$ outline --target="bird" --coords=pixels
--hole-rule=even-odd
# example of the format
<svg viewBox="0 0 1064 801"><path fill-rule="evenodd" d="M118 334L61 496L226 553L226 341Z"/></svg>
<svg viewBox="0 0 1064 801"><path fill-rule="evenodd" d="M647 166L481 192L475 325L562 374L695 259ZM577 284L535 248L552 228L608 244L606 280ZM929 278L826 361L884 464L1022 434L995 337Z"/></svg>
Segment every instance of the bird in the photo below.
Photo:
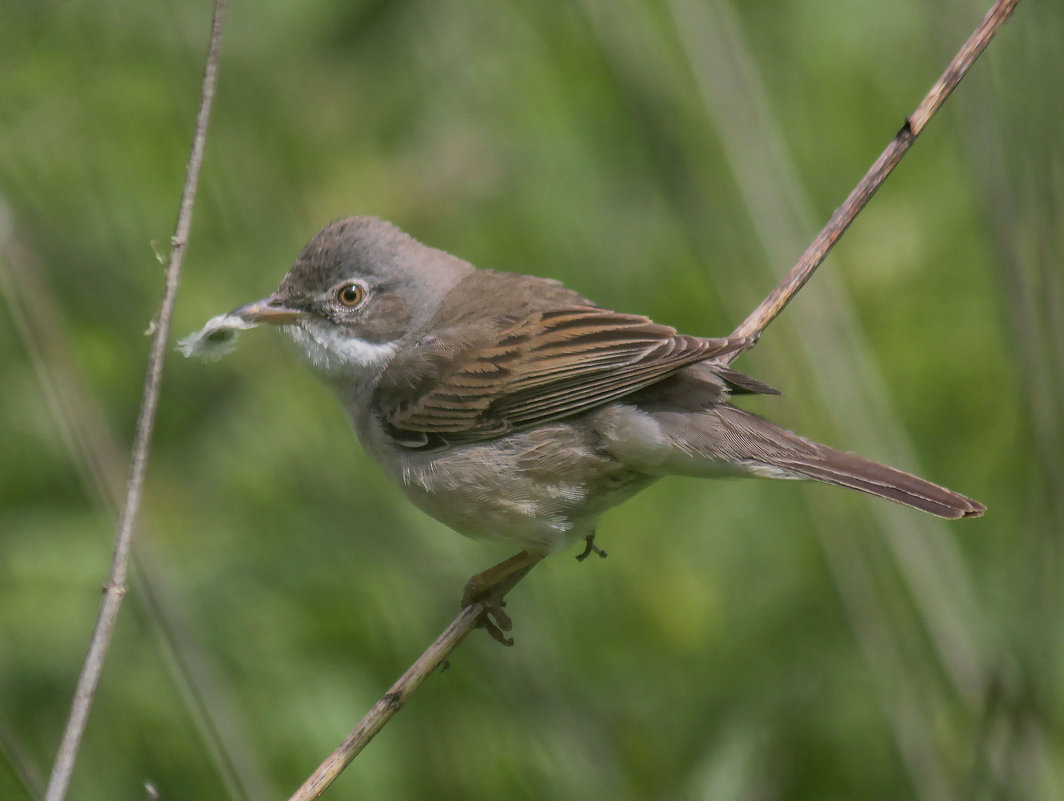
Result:
<svg viewBox="0 0 1064 801"><path fill-rule="evenodd" d="M752 345L750 338L689 336L641 315L607 310L552 279L485 269L420 242L385 220L355 215L332 222L310 239L274 293L230 312L244 326L267 323L279 326L338 396L365 451L417 507L461 534L506 543L520 549L517 555L473 577L467 585L463 605L483 598L489 612L481 622L502 643L511 622L501 607L501 594L541 559L584 540L582 557L604 553L595 543L597 521L603 513L665 476L749 476L779 479L810 479L859 491L947 519L978 517L986 507L973 499L900 470L802 437L731 403L735 395L780 393L762 382L731 369L728 361Z"/></svg>

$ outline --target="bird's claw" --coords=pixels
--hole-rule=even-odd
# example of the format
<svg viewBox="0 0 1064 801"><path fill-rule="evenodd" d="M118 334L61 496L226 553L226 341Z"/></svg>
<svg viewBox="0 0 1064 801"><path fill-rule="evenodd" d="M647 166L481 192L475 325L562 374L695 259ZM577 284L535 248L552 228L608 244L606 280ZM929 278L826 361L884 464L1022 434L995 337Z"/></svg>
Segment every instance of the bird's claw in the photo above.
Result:
<svg viewBox="0 0 1064 801"><path fill-rule="evenodd" d="M532 555L527 552L521 553L472 577L465 586L462 598L462 608L465 609L474 604L480 604L483 608L475 624L477 628L484 628L491 637L501 644L512 647L514 640L506 635L513 627L513 621L504 609L505 604L504 597L523 576L541 559L543 555Z"/></svg>
<svg viewBox="0 0 1064 801"><path fill-rule="evenodd" d="M463 609L478 603L484 607L475 624L475 628L483 628L495 640L505 646L512 646L514 642L513 638L506 636L505 632L512 631L513 621L504 609L505 602L498 592L499 588L498 584L486 586L476 580L480 576L475 576L465 587L461 604Z"/></svg>
<svg viewBox="0 0 1064 801"><path fill-rule="evenodd" d="M606 558L608 554L594 543L595 538L595 534L590 534L585 537L586 546L583 552L575 557L578 562L582 562L593 553L601 558Z"/></svg>

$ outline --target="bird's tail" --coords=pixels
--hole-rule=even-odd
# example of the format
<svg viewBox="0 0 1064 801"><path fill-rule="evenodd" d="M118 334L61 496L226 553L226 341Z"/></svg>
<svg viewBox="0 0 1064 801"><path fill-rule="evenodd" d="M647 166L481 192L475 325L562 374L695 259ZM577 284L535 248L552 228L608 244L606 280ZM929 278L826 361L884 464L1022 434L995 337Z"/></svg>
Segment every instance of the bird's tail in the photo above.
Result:
<svg viewBox="0 0 1064 801"><path fill-rule="evenodd" d="M700 422L692 427L692 415L684 415L686 425L679 429L666 425L683 455L677 459L687 467L675 471L694 475L711 471L706 457L720 468L727 465L749 474L779 478L806 478L853 489L893 501L948 519L981 516L986 506L961 494L891 467L805 439L758 416L728 405L721 405L696 416ZM706 466L704 470L692 469L699 462ZM682 466L674 462L673 469Z"/></svg>

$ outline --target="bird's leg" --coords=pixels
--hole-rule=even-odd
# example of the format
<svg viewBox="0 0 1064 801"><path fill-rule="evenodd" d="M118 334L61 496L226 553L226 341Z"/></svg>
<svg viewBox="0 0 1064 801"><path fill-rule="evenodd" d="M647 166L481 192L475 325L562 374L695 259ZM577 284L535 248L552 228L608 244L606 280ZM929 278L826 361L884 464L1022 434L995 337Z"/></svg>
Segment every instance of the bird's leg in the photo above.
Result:
<svg viewBox="0 0 1064 801"><path fill-rule="evenodd" d="M492 638L504 645L513 645L513 639L505 636L504 632L512 629L512 621L503 609L505 595L543 558L545 554L534 554L527 551L523 551L473 576L466 584L462 599L462 609L478 602L484 604L485 610L478 621L476 626L485 628Z"/></svg>
<svg viewBox="0 0 1064 801"><path fill-rule="evenodd" d="M584 551L576 557L577 561L582 562L593 553L601 558L606 558L608 554L603 550L594 544L595 534L593 533L585 536L586 545Z"/></svg>

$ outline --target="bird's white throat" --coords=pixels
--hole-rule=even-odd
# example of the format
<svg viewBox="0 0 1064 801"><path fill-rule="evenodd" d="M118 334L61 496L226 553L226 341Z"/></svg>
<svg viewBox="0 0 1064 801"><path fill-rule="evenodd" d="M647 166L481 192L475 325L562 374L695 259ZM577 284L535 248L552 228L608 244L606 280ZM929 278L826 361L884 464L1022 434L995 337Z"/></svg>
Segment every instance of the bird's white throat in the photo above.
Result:
<svg viewBox="0 0 1064 801"><path fill-rule="evenodd" d="M317 369L335 375L346 373L355 375L379 371L387 364L394 354L397 347L397 342L373 343L344 333L341 329L322 320L305 319L295 324L285 326L285 331L301 349L308 362Z"/></svg>

